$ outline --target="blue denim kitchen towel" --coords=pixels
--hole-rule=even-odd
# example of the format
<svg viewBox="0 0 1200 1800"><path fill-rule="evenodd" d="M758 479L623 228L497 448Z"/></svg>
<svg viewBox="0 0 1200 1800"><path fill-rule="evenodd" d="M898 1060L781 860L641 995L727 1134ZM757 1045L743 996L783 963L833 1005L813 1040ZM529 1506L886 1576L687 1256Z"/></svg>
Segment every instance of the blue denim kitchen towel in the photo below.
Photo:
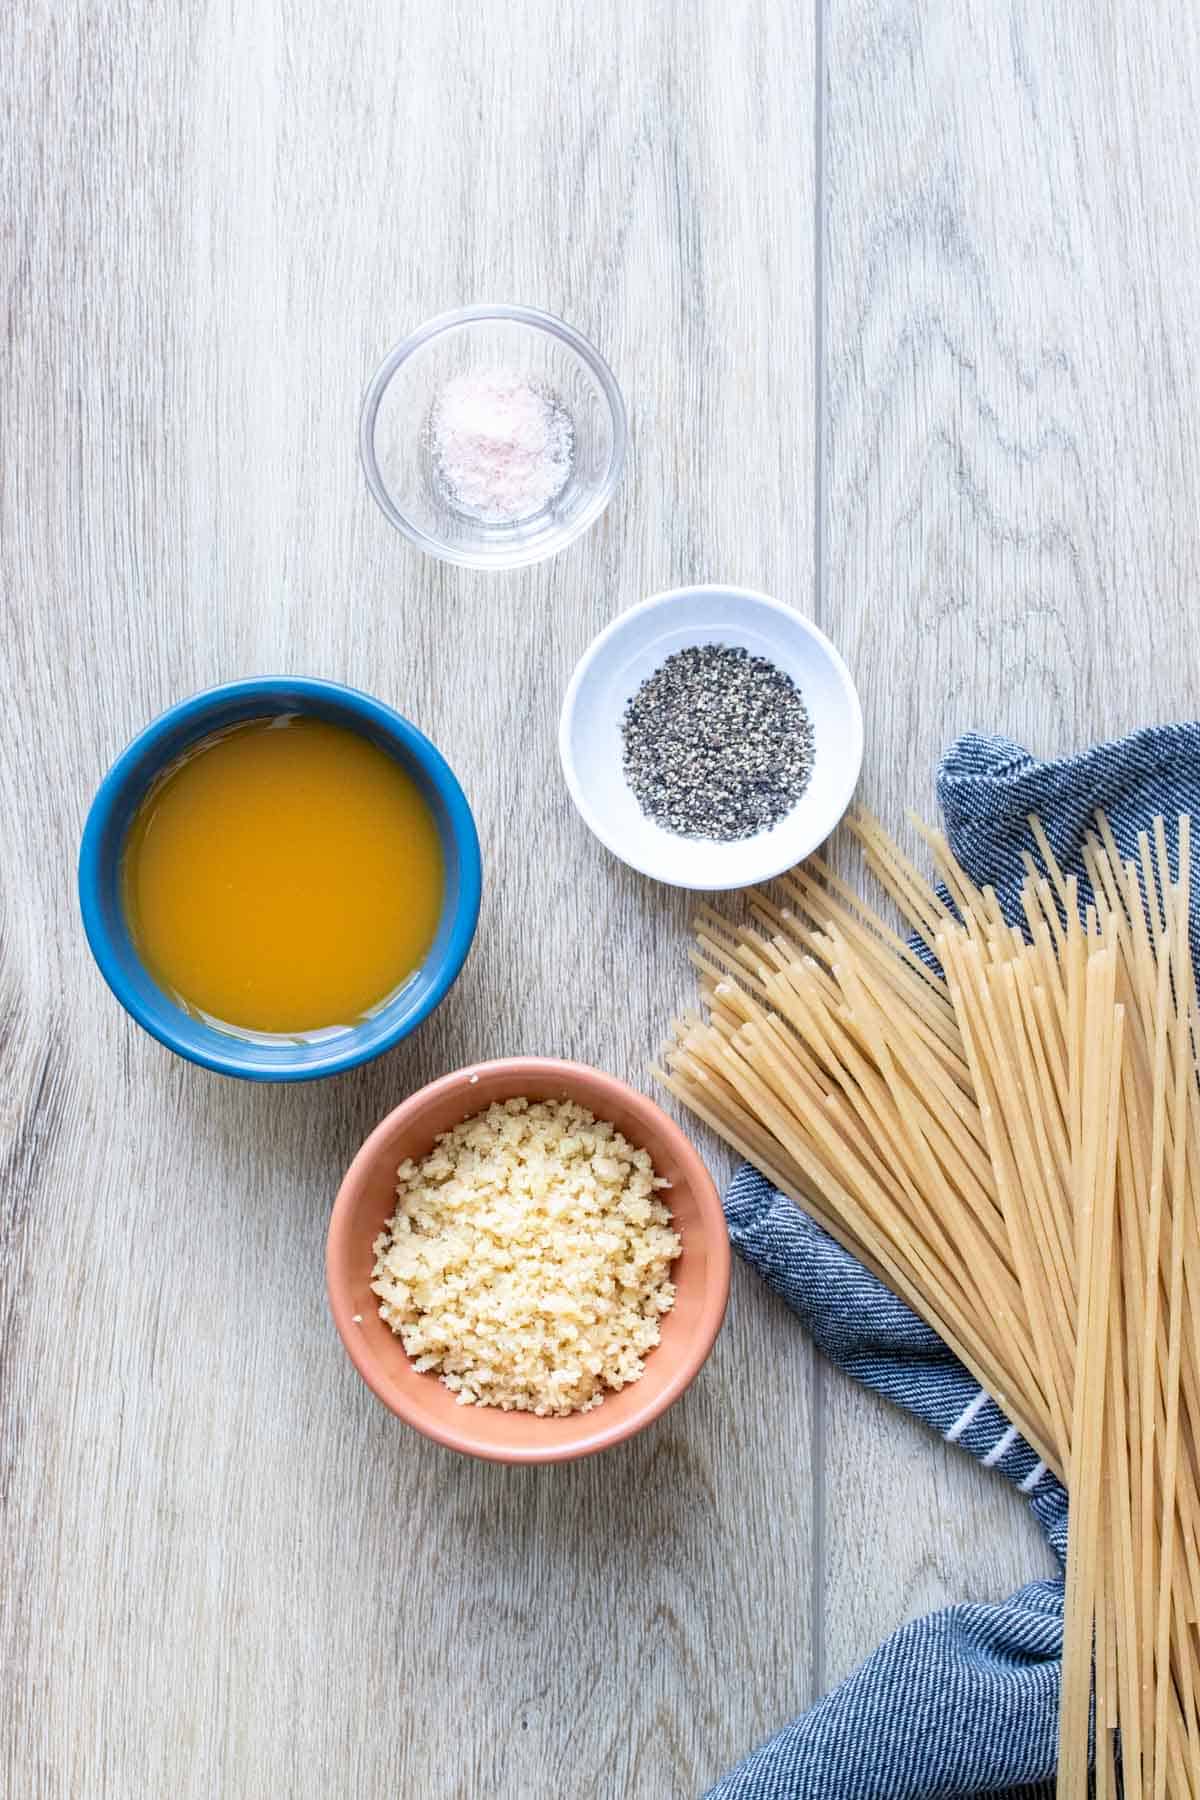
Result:
<svg viewBox="0 0 1200 1800"><path fill-rule="evenodd" d="M1061 1655L1062 1577L1032 1583L1001 1605L958 1605L900 1628L848 1679L718 1781L705 1800L966 1800L966 1796L1053 1800ZM1061 1564L1066 1552L1067 1495L995 1405L929 1328L755 1170L745 1165L732 1181L724 1203L733 1245L797 1313L820 1349L841 1368L1011 1479L1028 1500ZM1061 761L1042 762L1008 739L969 734L952 746L938 771L938 795L952 849L974 881L993 884L1007 918L1019 920L1028 813L1038 812L1060 864L1090 894L1079 850L1097 808L1104 809L1123 854L1135 855L1138 832L1163 814L1173 855L1179 813L1200 817L1200 722L1152 728ZM1200 957L1200 911L1192 907L1193 954Z"/></svg>

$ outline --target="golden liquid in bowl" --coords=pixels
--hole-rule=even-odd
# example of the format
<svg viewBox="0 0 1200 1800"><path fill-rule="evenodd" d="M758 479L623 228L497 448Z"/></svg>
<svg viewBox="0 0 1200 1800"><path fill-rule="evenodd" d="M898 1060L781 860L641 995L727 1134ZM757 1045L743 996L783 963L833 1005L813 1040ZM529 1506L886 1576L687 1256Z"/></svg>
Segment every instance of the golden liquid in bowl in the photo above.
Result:
<svg viewBox="0 0 1200 1800"><path fill-rule="evenodd" d="M421 965L435 936L442 905L444 874L440 838L432 813L414 781L394 759L356 731L303 715L252 720L204 739L158 779L135 814L124 849L122 876L125 916L138 955L159 985L190 1010L219 1023L264 1033L296 1033L352 1024L403 984Z"/></svg>

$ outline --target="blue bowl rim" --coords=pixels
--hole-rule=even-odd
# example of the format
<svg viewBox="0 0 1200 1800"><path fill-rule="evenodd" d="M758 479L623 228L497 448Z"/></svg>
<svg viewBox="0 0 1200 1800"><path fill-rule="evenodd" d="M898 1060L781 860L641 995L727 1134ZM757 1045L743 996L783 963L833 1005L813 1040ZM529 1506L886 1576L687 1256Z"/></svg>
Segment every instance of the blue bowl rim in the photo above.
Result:
<svg viewBox="0 0 1200 1800"><path fill-rule="evenodd" d="M162 712L132 740L112 764L92 801L82 834L78 865L78 891L84 931L99 971L121 1006L149 1035L181 1058L224 1075L271 1083L304 1081L339 1074L375 1059L412 1033L442 1001L460 972L475 936L482 895L482 861L477 829L463 789L445 757L425 734L392 708L361 690L320 678L277 675L244 679L202 690ZM100 851L134 770L169 735L241 701L261 698L269 711L281 701L316 699L338 706L352 723L355 718L368 722L402 748L426 774L444 806L461 861L460 884L450 937L437 973L416 1009L399 1017L395 1028L364 1044L353 1035L324 1058L296 1065L254 1065L238 1056L238 1039L231 1036L229 1055L216 1054L171 1034L153 1021L126 982L99 900L105 861Z"/></svg>

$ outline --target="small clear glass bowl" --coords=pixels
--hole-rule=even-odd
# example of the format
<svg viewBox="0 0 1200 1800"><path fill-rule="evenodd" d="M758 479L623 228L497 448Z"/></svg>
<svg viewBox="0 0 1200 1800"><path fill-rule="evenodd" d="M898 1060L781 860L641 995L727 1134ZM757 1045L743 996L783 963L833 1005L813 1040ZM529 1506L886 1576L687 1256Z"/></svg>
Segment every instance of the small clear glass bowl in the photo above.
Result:
<svg viewBox="0 0 1200 1800"><path fill-rule="evenodd" d="M443 560L481 569L514 568L550 557L586 530L603 513L620 479L628 438L625 408L613 374L602 357L582 335L549 313L514 305L464 307L433 318L393 348L378 370L366 392L360 423L360 455L370 489L388 520L420 548ZM562 488L537 511L513 522L491 523L456 503L435 459L432 414L444 384L464 374L491 375L498 371L527 383L568 414L573 437L570 471Z"/></svg>

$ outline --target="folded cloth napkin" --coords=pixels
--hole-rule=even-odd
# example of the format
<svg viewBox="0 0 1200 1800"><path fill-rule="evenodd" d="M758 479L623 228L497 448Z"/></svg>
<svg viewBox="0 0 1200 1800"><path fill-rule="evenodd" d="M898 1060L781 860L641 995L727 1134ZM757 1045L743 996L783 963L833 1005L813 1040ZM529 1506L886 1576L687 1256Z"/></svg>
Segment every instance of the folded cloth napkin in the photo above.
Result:
<svg viewBox="0 0 1200 1800"><path fill-rule="evenodd" d="M1061 1662L1062 1576L1029 1585L1000 1605L959 1605L902 1627L841 1685L742 1762L710 1790L705 1800L966 1800L966 1796L1053 1800ZM735 1175L724 1201L733 1245L793 1309L831 1361L1012 1480L1027 1499L1062 1566L1066 1555L1067 1495L993 1402L927 1326L761 1175L747 1165ZM1123 854L1136 855L1138 833L1162 813L1174 855L1178 814L1200 815L1200 722L1147 729L1058 762L1039 761L1007 738L967 735L950 748L938 772L938 796L952 850L977 884L993 884L1006 917L1019 921L1029 812L1039 813L1057 859L1090 896L1080 850L1097 808L1104 809ZM1193 954L1200 957L1200 915L1192 911Z"/></svg>

